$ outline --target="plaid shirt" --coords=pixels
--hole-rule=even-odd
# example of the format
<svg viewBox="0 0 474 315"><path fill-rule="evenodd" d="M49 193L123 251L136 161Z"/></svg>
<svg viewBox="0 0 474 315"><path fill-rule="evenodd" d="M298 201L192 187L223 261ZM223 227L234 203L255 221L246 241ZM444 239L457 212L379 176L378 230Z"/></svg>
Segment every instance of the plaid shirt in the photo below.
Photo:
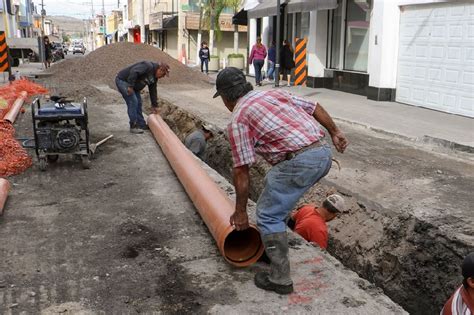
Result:
<svg viewBox="0 0 474 315"><path fill-rule="evenodd" d="M253 164L256 160L256 154L261 155L265 160L274 165L284 160L288 152L293 152L317 141L325 136L325 132L318 122L312 116L316 108L316 103L292 95L286 92L275 90L269 91L252 91L239 99L233 111L231 121L228 126L228 134L232 152L234 167Z"/></svg>

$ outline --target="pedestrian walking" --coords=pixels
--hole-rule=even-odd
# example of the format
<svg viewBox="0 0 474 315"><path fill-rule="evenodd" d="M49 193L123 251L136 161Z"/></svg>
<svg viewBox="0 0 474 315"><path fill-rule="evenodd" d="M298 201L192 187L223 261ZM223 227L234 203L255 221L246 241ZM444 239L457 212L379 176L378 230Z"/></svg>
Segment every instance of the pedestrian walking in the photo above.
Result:
<svg viewBox="0 0 474 315"><path fill-rule="evenodd" d="M271 45L268 50L268 79L269 81L273 81L274 79L274 75L276 59L276 52L275 41L272 41Z"/></svg>
<svg viewBox="0 0 474 315"><path fill-rule="evenodd" d="M207 143L213 136L213 127L208 124L204 124L201 128L189 134L185 139L184 143L187 148L200 159L204 161Z"/></svg>
<svg viewBox="0 0 474 315"><path fill-rule="evenodd" d="M208 74L208 65L210 57L210 51L207 45L207 41L206 43L205 41L201 43L201 47L199 51L199 56L201 63L201 72L205 72L203 70L204 65L205 67L206 74Z"/></svg>
<svg viewBox="0 0 474 315"><path fill-rule="evenodd" d="M264 65L264 62L267 55L267 51L265 46L262 44L260 36L259 38L258 36L256 44L252 47L251 53L249 59L249 64L253 64L255 72L255 78L256 84L257 86L261 86L262 74L261 72Z"/></svg>
<svg viewBox="0 0 474 315"><path fill-rule="evenodd" d="M326 222L331 221L338 216L341 212L345 211L345 203L343 197L337 194L332 194L325 199L320 207L317 207L313 205L305 205L291 212L288 223L289 227L304 238L307 241L316 244L321 248L326 249L328 244L328 230Z"/></svg>
<svg viewBox="0 0 474 315"><path fill-rule="evenodd" d="M286 75L287 81L287 86L291 86L291 72L294 67L295 67L294 54L293 48L288 40L284 40L283 45L280 52L280 63L282 71L280 75L280 81L284 80L283 79L283 76Z"/></svg>
<svg viewBox="0 0 474 315"><path fill-rule="evenodd" d="M51 65L53 48L52 44L51 44L48 36L44 36L44 40L43 38L44 44L44 53L45 57L44 62L45 68L49 68Z"/></svg>
<svg viewBox="0 0 474 315"><path fill-rule="evenodd" d="M329 115L320 104L294 96L282 90L254 91L252 85L246 81L245 74L236 68L230 67L219 72L216 81L216 92L214 97L221 96L224 104L232 113L231 119L227 129L233 160L233 179L236 191L236 208L230 219L230 223L238 231L247 229L249 225L247 211L247 204L251 182L249 167L256 162L256 154L261 156L273 166L266 175L264 188L257 202L257 225L260 231L267 256L271 259L270 272L257 272L254 280L257 287L286 295L293 291L293 284L290 274L289 253L286 229L286 218L302 195L329 172L332 160L331 148L324 140L325 132L322 126L328 131L335 147L341 154L347 148L348 141Z"/></svg>
<svg viewBox="0 0 474 315"><path fill-rule="evenodd" d="M154 114L157 112L157 82L159 79L169 75L170 67L165 63L146 61L141 61L130 66L120 71L117 75L115 80L116 86L127 104L130 128L130 133L138 134L143 133L143 130L148 128L144 119L142 111L142 100L140 92L147 85Z"/></svg>

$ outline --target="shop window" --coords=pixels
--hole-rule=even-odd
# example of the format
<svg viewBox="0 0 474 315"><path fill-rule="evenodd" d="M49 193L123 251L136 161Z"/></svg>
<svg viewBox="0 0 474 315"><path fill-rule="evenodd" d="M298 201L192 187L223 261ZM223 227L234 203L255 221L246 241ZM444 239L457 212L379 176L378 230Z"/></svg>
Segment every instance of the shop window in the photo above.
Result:
<svg viewBox="0 0 474 315"><path fill-rule="evenodd" d="M369 38L370 12L370 7L366 0L347 0L347 11L345 39L345 58L344 69L358 71L367 71L368 58Z"/></svg>
<svg viewBox="0 0 474 315"><path fill-rule="evenodd" d="M333 11L331 27L332 31L331 42L331 49L330 68L340 69L340 58L341 50L342 22L342 18L343 10L342 1L338 0L338 7Z"/></svg>
<svg viewBox="0 0 474 315"><path fill-rule="evenodd" d="M338 7L332 11L330 18L331 27L330 44L330 52L329 67L334 69L367 72L369 40L370 12L370 0L338 0Z"/></svg>
<svg viewBox="0 0 474 315"><path fill-rule="evenodd" d="M304 12L300 13L296 13L296 37L299 38L308 38L309 34L310 22L310 13L308 12Z"/></svg>

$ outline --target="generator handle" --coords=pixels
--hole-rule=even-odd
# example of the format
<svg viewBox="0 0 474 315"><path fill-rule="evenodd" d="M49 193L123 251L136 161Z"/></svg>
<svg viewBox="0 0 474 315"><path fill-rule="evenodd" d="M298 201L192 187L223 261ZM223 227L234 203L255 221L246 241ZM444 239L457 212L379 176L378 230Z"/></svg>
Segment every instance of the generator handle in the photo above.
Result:
<svg viewBox="0 0 474 315"><path fill-rule="evenodd" d="M40 101L38 97L34 99L31 105L33 127L33 131L35 143L35 151L37 156L39 157L38 142L38 138L36 129L36 125L35 108L35 104L37 104L37 107L39 110L40 106Z"/></svg>

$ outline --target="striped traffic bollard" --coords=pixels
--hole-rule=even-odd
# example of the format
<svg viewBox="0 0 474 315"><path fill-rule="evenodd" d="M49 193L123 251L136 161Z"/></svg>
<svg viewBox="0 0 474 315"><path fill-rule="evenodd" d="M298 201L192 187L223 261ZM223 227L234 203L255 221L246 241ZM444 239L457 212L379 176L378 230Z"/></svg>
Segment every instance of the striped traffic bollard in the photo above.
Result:
<svg viewBox="0 0 474 315"><path fill-rule="evenodd" d="M8 51L6 41L5 31L0 31L0 72L4 72L8 71L9 67L8 58Z"/></svg>
<svg viewBox="0 0 474 315"><path fill-rule="evenodd" d="M295 86L299 85L306 86L307 74L306 51L307 38L296 38L295 59L295 71L294 75L295 77L294 84Z"/></svg>

